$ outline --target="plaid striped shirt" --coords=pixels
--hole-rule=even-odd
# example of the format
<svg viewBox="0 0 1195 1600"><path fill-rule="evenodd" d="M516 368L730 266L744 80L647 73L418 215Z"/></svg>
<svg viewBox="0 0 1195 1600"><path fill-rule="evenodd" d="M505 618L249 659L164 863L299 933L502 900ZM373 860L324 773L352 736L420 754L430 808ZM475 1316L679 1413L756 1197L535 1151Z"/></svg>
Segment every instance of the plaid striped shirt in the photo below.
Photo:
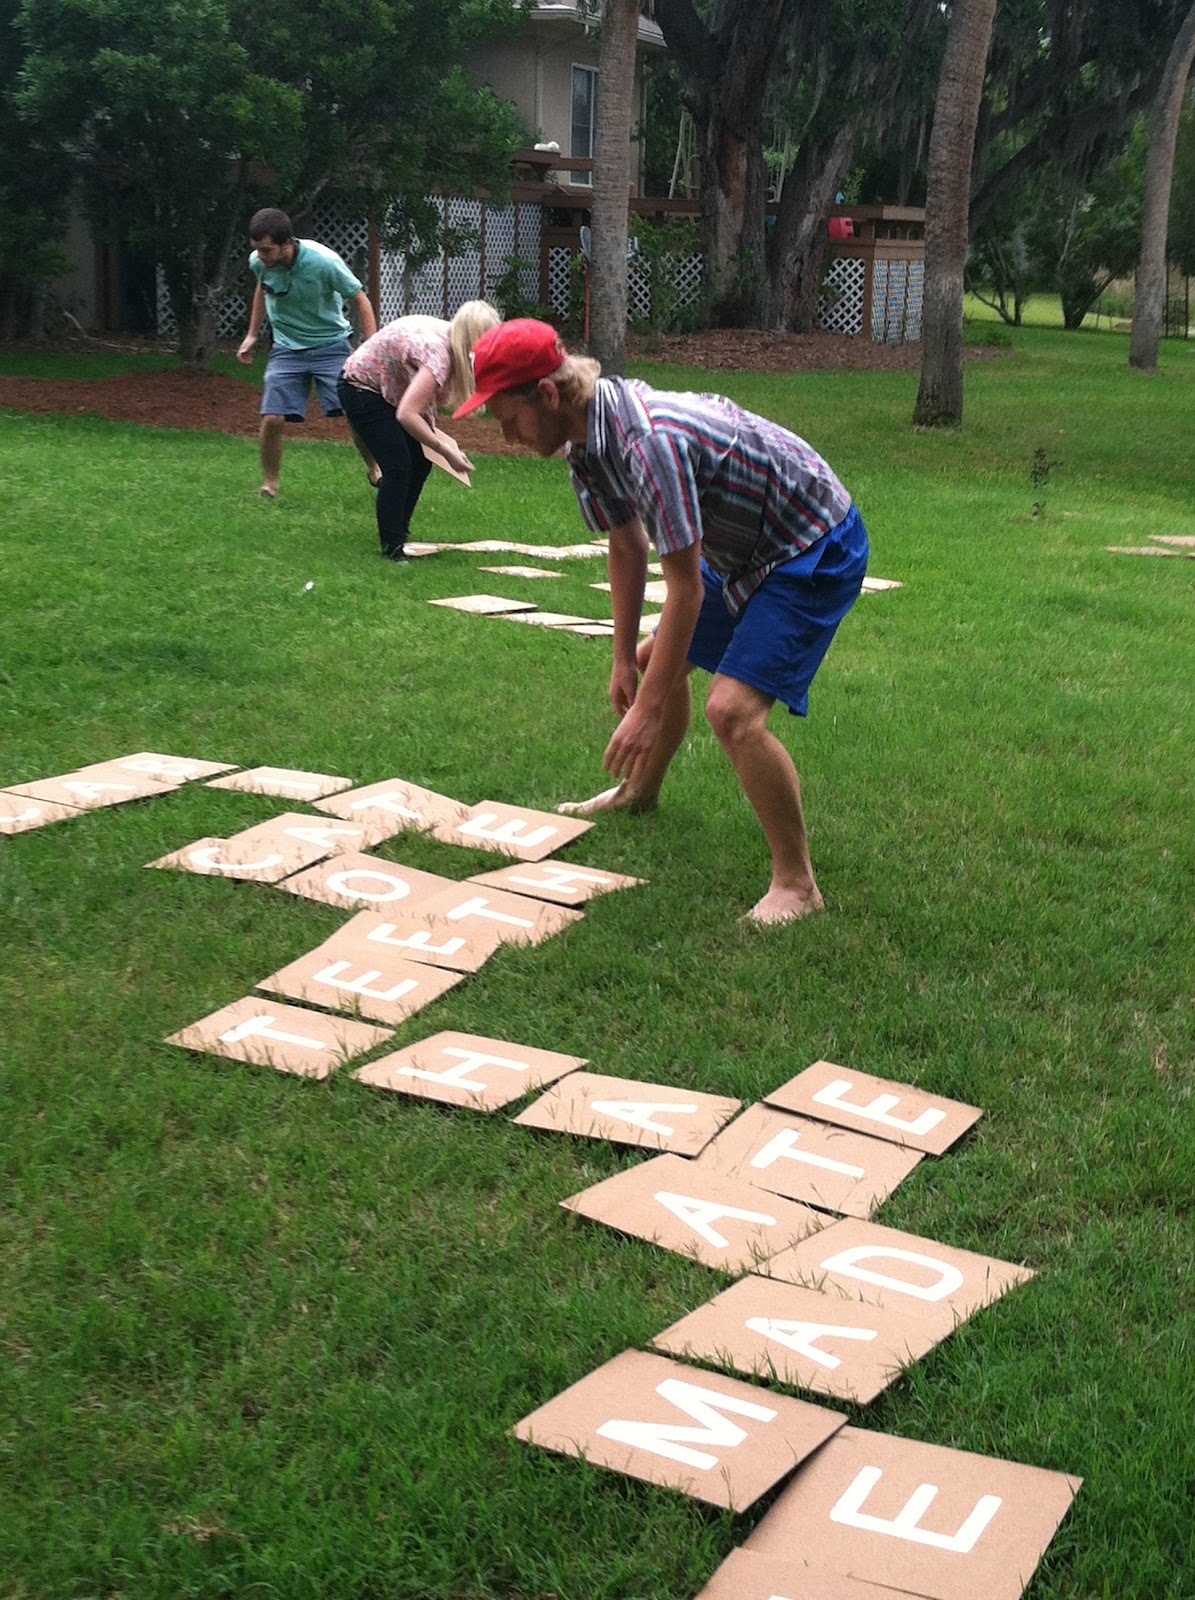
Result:
<svg viewBox="0 0 1195 1600"><path fill-rule="evenodd" d="M582 515L591 530L607 533L639 517L658 554L672 554L699 543L708 565L721 576L728 610L735 616L772 569L802 553L847 516L852 499L825 461L800 437L720 396L656 391L638 380L599 379L589 410L585 448L570 444L566 453Z"/></svg>

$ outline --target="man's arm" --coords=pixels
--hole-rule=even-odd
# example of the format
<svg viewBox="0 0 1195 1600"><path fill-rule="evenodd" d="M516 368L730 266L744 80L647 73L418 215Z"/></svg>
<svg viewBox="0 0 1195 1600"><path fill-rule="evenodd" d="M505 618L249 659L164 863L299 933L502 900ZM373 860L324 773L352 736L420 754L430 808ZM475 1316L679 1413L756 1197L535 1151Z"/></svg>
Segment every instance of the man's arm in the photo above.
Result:
<svg viewBox="0 0 1195 1600"><path fill-rule="evenodd" d="M244 364L250 364L258 338L265 311L264 294L260 280L256 283L252 299L247 335L239 347L237 353L238 359Z"/></svg>
<svg viewBox="0 0 1195 1600"><path fill-rule="evenodd" d="M615 713L621 717L628 711L636 696L638 685L637 651L648 560L649 542L640 520L636 517L610 533L608 551L608 566L614 621L614 659L610 683L610 700Z"/></svg>
<svg viewBox="0 0 1195 1600"><path fill-rule="evenodd" d="M357 322L359 337L363 341L377 332L377 324L372 304L365 291L361 289L348 303L348 307Z"/></svg>
<svg viewBox="0 0 1195 1600"><path fill-rule="evenodd" d="M605 769L613 776L632 783L641 764L649 757L659 737L664 707L670 693L688 669L688 655L704 596L699 543L661 557L667 592L648 667L634 699L610 741L604 759Z"/></svg>

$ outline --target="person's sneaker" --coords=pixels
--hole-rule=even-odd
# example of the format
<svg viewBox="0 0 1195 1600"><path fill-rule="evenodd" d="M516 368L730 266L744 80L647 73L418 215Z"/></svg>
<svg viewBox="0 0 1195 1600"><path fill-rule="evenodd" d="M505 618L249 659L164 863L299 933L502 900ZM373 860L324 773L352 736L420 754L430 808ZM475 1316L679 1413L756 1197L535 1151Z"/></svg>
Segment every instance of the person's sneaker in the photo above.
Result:
<svg viewBox="0 0 1195 1600"><path fill-rule="evenodd" d="M412 558L408 555L402 547L392 547L382 551L383 558L391 562L405 564L410 562Z"/></svg>

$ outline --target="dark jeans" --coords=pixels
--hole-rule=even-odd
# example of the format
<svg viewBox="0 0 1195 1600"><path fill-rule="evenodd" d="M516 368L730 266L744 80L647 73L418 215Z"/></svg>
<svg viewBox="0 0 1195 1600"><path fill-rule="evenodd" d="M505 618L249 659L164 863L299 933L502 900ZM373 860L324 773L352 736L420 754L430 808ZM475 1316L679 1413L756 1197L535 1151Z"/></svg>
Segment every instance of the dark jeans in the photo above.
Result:
<svg viewBox="0 0 1195 1600"><path fill-rule="evenodd" d="M383 552L388 554L400 551L406 543L411 519L431 467L420 446L399 424L394 409L378 392L353 385L342 378L338 384L338 392L345 415L354 432L370 451L383 474L377 491L376 510L379 538Z"/></svg>

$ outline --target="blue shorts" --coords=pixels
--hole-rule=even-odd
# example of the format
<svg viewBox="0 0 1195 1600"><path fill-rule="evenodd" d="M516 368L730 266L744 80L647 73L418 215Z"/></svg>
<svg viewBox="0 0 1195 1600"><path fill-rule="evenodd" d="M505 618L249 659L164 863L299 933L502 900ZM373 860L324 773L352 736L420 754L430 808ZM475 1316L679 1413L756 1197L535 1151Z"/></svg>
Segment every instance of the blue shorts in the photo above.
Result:
<svg viewBox="0 0 1195 1600"><path fill-rule="evenodd" d="M787 705L794 715L807 715L808 690L839 625L860 594L868 556L868 537L859 511L854 506L844 520L801 555L773 570L750 598L736 619L727 609L721 577L701 561L705 595L689 651L689 663L704 670L734 678Z"/></svg>
<svg viewBox="0 0 1195 1600"><path fill-rule="evenodd" d="M267 362L264 377L264 388L260 411L262 415L282 416L291 421L305 421L311 384L315 385L323 415L333 417L343 414L336 384L351 349L350 341L345 337L327 345L297 349L275 345Z"/></svg>

